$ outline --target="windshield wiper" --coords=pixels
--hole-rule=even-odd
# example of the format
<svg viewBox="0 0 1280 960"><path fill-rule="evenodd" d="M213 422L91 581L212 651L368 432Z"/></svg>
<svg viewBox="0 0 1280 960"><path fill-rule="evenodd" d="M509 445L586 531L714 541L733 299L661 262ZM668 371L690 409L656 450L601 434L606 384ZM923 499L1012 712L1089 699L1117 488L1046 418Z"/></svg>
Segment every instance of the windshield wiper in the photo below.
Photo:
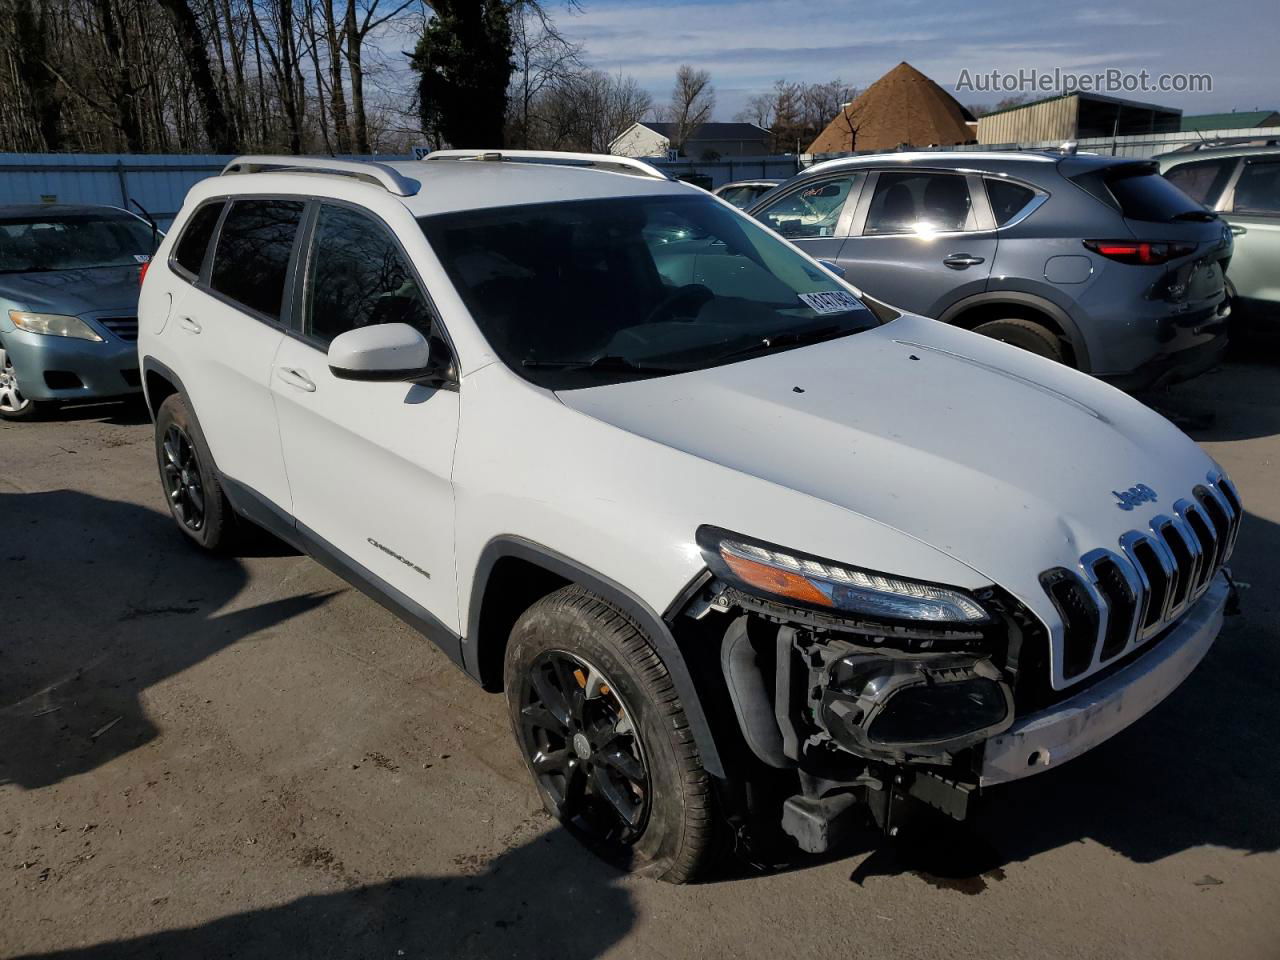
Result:
<svg viewBox="0 0 1280 960"><path fill-rule="evenodd" d="M786 331L768 336L758 341L716 356L711 362L716 363L759 352L771 350L776 348L803 345L819 342L831 338L844 332L853 332L853 328L847 328L841 325L828 325L815 328L797 331Z"/></svg>
<svg viewBox="0 0 1280 960"><path fill-rule="evenodd" d="M650 374L659 375L683 372L683 368L677 368L639 364L617 355L604 355L587 359L524 359L521 366L528 369L557 369Z"/></svg>
<svg viewBox="0 0 1280 960"><path fill-rule="evenodd" d="M1212 211L1206 210L1189 210L1174 215L1172 219L1175 221L1193 221L1208 222L1218 219L1218 214Z"/></svg>

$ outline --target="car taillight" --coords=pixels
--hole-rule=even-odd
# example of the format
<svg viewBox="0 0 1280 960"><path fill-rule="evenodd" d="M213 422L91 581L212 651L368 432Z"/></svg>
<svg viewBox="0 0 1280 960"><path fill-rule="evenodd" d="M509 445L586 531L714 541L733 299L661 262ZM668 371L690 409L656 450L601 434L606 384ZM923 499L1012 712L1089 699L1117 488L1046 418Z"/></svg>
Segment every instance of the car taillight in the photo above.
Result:
<svg viewBox="0 0 1280 960"><path fill-rule="evenodd" d="M1087 248L1109 259L1124 263L1144 265L1158 265L1194 253L1196 244L1169 242L1087 240L1083 242Z"/></svg>
<svg viewBox="0 0 1280 960"><path fill-rule="evenodd" d="M138 276L139 285L141 286L145 278L148 269L150 265L150 260L141 265Z"/></svg>

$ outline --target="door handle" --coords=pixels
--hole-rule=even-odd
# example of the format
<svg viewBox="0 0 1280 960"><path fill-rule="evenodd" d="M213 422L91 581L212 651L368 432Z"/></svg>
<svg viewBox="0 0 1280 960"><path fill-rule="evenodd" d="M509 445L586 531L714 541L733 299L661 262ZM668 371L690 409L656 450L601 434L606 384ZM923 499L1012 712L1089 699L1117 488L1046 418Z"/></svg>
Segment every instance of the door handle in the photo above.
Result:
<svg viewBox="0 0 1280 960"><path fill-rule="evenodd" d="M194 334L199 334L202 330L202 326L192 318L188 316L184 316L178 319L178 325L186 332Z"/></svg>
<svg viewBox="0 0 1280 960"><path fill-rule="evenodd" d="M950 268L960 270L983 263L985 258L967 254L960 253L958 254L952 254L944 258L942 262Z"/></svg>
<svg viewBox="0 0 1280 960"><path fill-rule="evenodd" d="M293 368L277 367L277 375L279 379L297 389L307 392L315 392L317 388L315 382L311 380L304 371Z"/></svg>
<svg viewBox="0 0 1280 960"><path fill-rule="evenodd" d="M1233 224L1229 226L1233 236L1238 236L1246 234L1248 231L1245 226Z"/></svg>

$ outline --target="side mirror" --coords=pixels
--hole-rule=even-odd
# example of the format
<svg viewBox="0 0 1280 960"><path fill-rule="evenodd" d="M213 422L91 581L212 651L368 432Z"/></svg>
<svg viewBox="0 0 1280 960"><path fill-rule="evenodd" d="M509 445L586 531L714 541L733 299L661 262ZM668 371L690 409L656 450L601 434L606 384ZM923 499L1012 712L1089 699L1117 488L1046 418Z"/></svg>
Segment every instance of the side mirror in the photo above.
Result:
<svg viewBox="0 0 1280 960"><path fill-rule="evenodd" d="M361 381L401 382L451 379L450 360L447 348L438 338L427 339L416 328L404 323L385 323L359 328L342 333L330 343L327 356L331 372L338 378Z"/></svg>
<svg viewBox="0 0 1280 960"><path fill-rule="evenodd" d="M846 275L845 269L840 265L833 261L819 258L818 263L838 278L845 279Z"/></svg>

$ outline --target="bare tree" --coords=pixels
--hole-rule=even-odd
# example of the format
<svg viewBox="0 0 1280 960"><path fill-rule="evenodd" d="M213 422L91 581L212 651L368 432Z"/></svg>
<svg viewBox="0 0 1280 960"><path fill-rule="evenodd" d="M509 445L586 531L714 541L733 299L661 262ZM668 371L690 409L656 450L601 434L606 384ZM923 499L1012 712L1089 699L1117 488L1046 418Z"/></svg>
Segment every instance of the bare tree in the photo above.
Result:
<svg viewBox="0 0 1280 960"><path fill-rule="evenodd" d="M346 56L351 88L352 133L354 150L359 153L370 153L370 147L364 91L364 45L368 37L373 31L409 10L414 4L414 0L402 0L384 5L382 0L348 0L344 22L346 45Z"/></svg>
<svg viewBox="0 0 1280 960"><path fill-rule="evenodd" d="M693 132L701 125L709 120L715 104L715 94L709 71L696 69L689 65L683 65L678 68L667 115L670 122L674 124L673 136L669 138L673 149L682 152L685 144Z"/></svg>
<svg viewBox="0 0 1280 960"><path fill-rule="evenodd" d="M734 117L738 122L753 123L765 129L771 129L774 121L775 98L767 93L751 95L744 106Z"/></svg>
<svg viewBox="0 0 1280 960"><path fill-rule="evenodd" d="M192 85L203 110L205 133L210 147L215 153L231 153L234 148L232 132L229 126L224 106L212 73L205 36L188 0L158 0L171 19L178 43L188 68Z"/></svg>
<svg viewBox="0 0 1280 960"><path fill-rule="evenodd" d="M516 0L512 17L513 58L515 69L509 98L508 141L515 145L527 145L530 141L533 104L540 94L551 85L564 84L580 74L583 68L580 45L566 39L541 4L530 0Z"/></svg>

